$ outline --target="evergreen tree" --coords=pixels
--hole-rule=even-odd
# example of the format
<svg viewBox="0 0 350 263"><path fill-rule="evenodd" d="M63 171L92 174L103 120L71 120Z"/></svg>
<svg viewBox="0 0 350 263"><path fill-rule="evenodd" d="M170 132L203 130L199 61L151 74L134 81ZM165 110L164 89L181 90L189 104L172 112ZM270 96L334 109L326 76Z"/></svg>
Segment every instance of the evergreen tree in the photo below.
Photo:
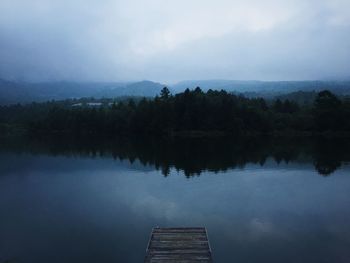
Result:
<svg viewBox="0 0 350 263"><path fill-rule="evenodd" d="M170 92L168 88L166 87L165 87L161 90L160 97L162 100L167 100L170 96Z"/></svg>

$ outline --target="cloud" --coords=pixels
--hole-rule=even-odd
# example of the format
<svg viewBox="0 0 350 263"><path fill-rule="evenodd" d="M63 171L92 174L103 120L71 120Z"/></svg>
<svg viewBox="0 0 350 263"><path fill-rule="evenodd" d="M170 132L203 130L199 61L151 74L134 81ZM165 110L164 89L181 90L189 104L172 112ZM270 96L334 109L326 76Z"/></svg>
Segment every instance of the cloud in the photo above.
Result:
<svg viewBox="0 0 350 263"><path fill-rule="evenodd" d="M220 0L216 1L202 0L179 0L175 1L165 0L101 0L38 0L34 1L14 0L3 0L0 4L0 77L30 80L64 79L73 80L115 80L150 79L161 81L173 81L190 78L273 79L313 79L349 77L347 70L350 65L350 10L350 3L346 0L268 0L264 1L252 0Z"/></svg>

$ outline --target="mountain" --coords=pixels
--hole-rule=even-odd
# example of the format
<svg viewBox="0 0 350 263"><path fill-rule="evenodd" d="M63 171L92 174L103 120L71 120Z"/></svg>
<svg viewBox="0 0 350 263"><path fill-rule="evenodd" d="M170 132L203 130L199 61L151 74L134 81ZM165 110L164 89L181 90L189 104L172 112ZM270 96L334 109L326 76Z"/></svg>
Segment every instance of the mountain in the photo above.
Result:
<svg viewBox="0 0 350 263"><path fill-rule="evenodd" d="M317 92L313 91L296 91L298 92L293 92L286 94L278 96L276 98L281 100L284 101L286 100L293 101L300 105L309 105L313 103L317 96Z"/></svg>
<svg viewBox="0 0 350 263"><path fill-rule="evenodd" d="M31 99L31 91L26 89L21 85L15 82L12 82L0 79L0 104L8 104L20 101L22 101L26 99Z"/></svg>
<svg viewBox="0 0 350 263"><path fill-rule="evenodd" d="M139 96L152 97L160 93L160 91L164 86L162 84L150 81L130 82L80 82L49 82L37 83L17 82L13 82L0 79L0 104L29 103L34 101L39 102L51 100L59 100L71 98L91 97L100 98L107 97L130 96Z"/></svg>
<svg viewBox="0 0 350 263"><path fill-rule="evenodd" d="M205 90L211 89L216 90L220 90L222 89L231 92L242 93L250 97L260 96L265 97L269 97L299 91L318 91L326 89L332 90L335 93L345 95L350 95L350 81L250 81L228 80L189 80L185 81L182 81L170 87L176 92L184 91L187 88L194 88L198 86Z"/></svg>
<svg viewBox="0 0 350 263"><path fill-rule="evenodd" d="M0 104L25 103L29 103L33 101L40 102L50 100L61 100L71 98L93 97L96 98L110 98L124 96L153 97L159 94L164 85L159 83L146 80L137 82L44 82L40 83L14 82L0 79ZM249 81L227 80L187 80L168 86L170 90L173 94L184 91L187 88L193 89L198 86L205 91L210 89L217 90L223 89L229 92L233 92L237 94L241 94L247 97L261 97L269 99L274 98L279 96L283 96L289 93L293 93L294 99L302 102L307 96L307 101L311 100L315 95L314 93L327 88L338 95L350 95L350 81ZM306 94L297 92L309 92Z"/></svg>
<svg viewBox="0 0 350 263"><path fill-rule="evenodd" d="M103 97L109 97L128 96L135 96L150 97L154 97L157 95L159 95L161 90L165 85L158 83L150 81L145 80L145 81L130 83L118 88L114 87L107 91L106 90L102 91Z"/></svg>

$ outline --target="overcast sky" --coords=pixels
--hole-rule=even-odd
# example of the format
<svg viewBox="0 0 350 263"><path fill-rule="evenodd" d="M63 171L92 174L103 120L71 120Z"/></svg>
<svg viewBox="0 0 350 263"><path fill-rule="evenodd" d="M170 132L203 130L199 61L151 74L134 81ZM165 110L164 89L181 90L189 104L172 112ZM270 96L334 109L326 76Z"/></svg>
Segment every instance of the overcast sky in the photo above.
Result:
<svg viewBox="0 0 350 263"><path fill-rule="evenodd" d="M52 80L92 80L101 81L140 80L147 79L169 83L185 79L237 79L282 80L327 79L350 79L350 0L167 0L0 0L0 78L35 81Z"/></svg>

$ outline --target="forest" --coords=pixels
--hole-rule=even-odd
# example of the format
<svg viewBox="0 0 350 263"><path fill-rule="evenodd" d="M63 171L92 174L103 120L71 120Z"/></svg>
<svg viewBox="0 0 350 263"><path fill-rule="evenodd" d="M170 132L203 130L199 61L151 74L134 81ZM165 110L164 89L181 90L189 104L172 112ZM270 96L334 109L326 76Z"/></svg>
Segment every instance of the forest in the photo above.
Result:
<svg viewBox="0 0 350 263"><path fill-rule="evenodd" d="M93 106L83 102L73 104L73 100L59 101L51 101L43 103L34 103L23 105L18 104L0 107L0 131L1 135L14 133L20 131L33 134L52 133L98 134L111 136L116 135L181 135L185 136L220 135L248 135L271 134L290 134L303 135L326 134L348 136L350 132L350 100L345 98L339 98L328 90L320 91L313 102L305 105L286 99L266 100L262 98L248 98L223 91L209 90L205 92L198 87L192 90L186 89L184 92L172 95L167 87L164 87L159 95L154 98L129 98L122 100L105 100Z"/></svg>

